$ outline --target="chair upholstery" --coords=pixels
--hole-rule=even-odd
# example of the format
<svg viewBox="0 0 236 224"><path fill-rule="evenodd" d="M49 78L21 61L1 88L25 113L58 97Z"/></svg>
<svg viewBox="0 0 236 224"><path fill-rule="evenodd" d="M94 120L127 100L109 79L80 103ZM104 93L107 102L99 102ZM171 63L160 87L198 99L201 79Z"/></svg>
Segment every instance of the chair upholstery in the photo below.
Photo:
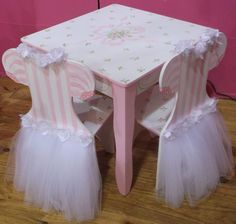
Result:
<svg viewBox="0 0 236 224"><path fill-rule="evenodd" d="M14 138L10 160L10 165L9 170L13 170L12 176L16 189L25 193L25 201L36 205L46 211L53 209L62 212L67 219L86 220L94 218L100 208L101 190L101 179L95 151L94 137L101 128L104 123L108 120L112 112L112 103L110 99L99 96L95 96L89 101L94 93L95 83L93 73L86 67L68 60L52 63L42 67L38 66L35 60L39 57L44 57L44 53L29 48L30 52L32 51L34 55L25 58L15 49L10 49L5 52L3 56L3 64L7 75L16 82L29 86L32 99L32 106L30 110L27 114L21 116L21 127ZM72 97L80 97L80 103L73 102Z"/></svg>
<svg viewBox="0 0 236 224"><path fill-rule="evenodd" d="M196 47L188 49L174 57L169 61L164 64L159 77L159 85L154 86L149 92L141 94L137 102L136 115L138 122L152 132L160 136L159 140L156 189L158 198L162 198L172 207L179 207L185 197L191 205L195 205L197 201L206 196L215 189L221 176L226 176L233 173L233 164L231 143L226 131L223 121L216 107L217 101L208 97L206 90L206 86L208 71L216 66L220 61L224 54L226 43L225 35L221 34L215 43L210 42L206 44L206 50L199 56L196 52Z"/></svg>

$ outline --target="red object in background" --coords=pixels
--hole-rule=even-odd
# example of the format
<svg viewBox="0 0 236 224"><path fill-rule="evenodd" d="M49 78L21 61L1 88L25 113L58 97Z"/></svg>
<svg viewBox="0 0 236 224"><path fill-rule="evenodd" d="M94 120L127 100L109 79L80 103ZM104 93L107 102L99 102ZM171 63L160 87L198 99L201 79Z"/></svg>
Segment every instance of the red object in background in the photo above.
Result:
<svg viewBox="0 0 236 224"><path fill-rule="evenodd" d="M236 0L147 0L143 1L133 0L100 0L101 7L114 3L121 4L149 11L168 16L175 18L184 20L218 29L226 34L228 41L227 49L224 58L218 67L211 71L209 75L209 78L214 85L217 91L231 96L232 97L236 98L236 37L236 15L235 11L236 7Z"/></svg>
<svg viewBox="0 0 236 224"><path fill-rule="evenodd" d="M45 28L56 24L92 11L97 9L97 0L34 0L8 0L6 1L1 1L0 6L0 32L1 30L0 39L0 55L2 55L4 51L10 48L16 47L20 42L21 37ZM0 75L4 75L4 70L1 63L0 66Z"/></svg>

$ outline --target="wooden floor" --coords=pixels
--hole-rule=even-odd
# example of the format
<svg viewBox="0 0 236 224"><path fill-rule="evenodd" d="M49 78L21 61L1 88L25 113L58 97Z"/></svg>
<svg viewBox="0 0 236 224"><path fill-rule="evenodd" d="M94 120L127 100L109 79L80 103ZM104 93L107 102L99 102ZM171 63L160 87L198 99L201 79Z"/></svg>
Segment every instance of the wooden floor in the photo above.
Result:
<svg viewBox="0 0 236 224"><path fill-rule="evenodd" d="M134 178L132 190L128 196L123 196L119 194L116 185L114 173L114 155L103 152L98 153L99 163L103 181L103 191L102 210L99 216L94 220L88 223L130 224L195 224L199 223L230 224L236 223L236 178L224 183L221 183L216 192L212 194L209 198L202 202L195 208L190 208L186 203L180 209L170 209L163 204L155 200L155 195L154 190L155 182L157 138L151 138L147 132L143 131L138 137L134 145ZM47 214L36 208L24 204L22 194L16 193L11 186L3 182L3 178L7 163L8 151L12 137L19 128L19 115L28 111L31 105L30 96L27 88L16 84L6 78L0 78L0 145L1 147L0 152L0 224L58 224L67 223L60 214L51 213ZM223 114L233 142L235 165L236 163L236 102L225 100L219 102L219 108ZM98 148L103 148L98 142Z"/></svg>

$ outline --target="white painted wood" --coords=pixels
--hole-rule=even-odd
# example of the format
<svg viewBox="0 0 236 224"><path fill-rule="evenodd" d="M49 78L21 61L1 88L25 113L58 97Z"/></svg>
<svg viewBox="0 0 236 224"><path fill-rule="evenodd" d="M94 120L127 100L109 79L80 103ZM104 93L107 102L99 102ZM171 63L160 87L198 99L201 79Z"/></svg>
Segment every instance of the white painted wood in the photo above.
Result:
<svg viewBox="0 0 236 224"><path fill-rule="evenodd" d="M60 47L64 48L69 58L86 65L97 74L101 74L104 78L122 85L128 85L135 81L140 80L143 76L147 75L167 61L175 55L175 48L177 43L182 40L188 40L197 41L203 33L211 28L176 19L121 5L114 4L70 20L49 28L22 38L22 42L28 43L30 45L41 49L45 51Z"/></svg>
<svg viewBox="0 0 236 224"><path fill-rule="evenodd" d="M146 128L150 131L158 135L160 135L161 131L165 125L170 115L173 110L175 103L175 98L173 94L164 94L160 90L158 85L155 85L151 90L144 92L137 97L136 104L136 118L138 122L138 123Z"/></svg>
<svg viewBox="0 0 236 224"><path fill-rule="evenodd" d="M113 111L113 103L111 99L111 98L100 95L94 95L94 96L85 101L80 101L74 100L73 105L75 111L79 118L88 130L95 136L102 126L111 115ZM112 130L112 126L110 130L106 130L107 132L111 132Z"/></svg>
<svg viewBox="0 0 236 224"><path fill-rule="evenodd" d="M93 73L87 68L75 62L68 61L60 64L54 64L50 65L45 68L38 67L34 60L21 58L15 49L10 49L5 52L3 56L3 64L8 75L16 82L23 82L24 84L29 86L32 97L32 108L29 113L31 114L33 120L38 121L45 121L49 122L57 128L72 129L76 131L86 128L89 130L92 135L96 135L102 126L111 115L113 110L113 106L111 98L100 95L96 95L92 96L95 86L95 81ZM76 97L88 99L85 101L76 101ZM112 133L112 126L109 126L111 130L106 130ZM73 104L71 99L75 99ZM107 142L112 142L112 140Z"/></svg>
<svg viewBox="0 0 236 224"><path fill-rule="evenodd" d="M179 122L187 116L197 107L205 102L209 98L206 91L206 84L208 75L208 71L219 63L225 50L226 40L224 34L220 34L220 44L217 46L212 46L204 55L204 59L197 58L195 54L191 52L187 57L181 54L174 57L163 65L162 69L159 76L159 87L155 86L152 90L143 93L138 96L136 105L137 115L136 113L137 120L141 125L158 135L169 126ZM162 110L164 106L165 110Z"/></svg>

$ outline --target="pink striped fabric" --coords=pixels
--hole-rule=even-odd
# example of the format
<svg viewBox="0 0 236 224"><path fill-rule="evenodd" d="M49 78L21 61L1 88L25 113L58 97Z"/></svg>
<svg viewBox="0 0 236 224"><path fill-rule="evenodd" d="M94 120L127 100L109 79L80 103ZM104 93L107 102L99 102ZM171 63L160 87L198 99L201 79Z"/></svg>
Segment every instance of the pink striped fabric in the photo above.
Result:
<svg viewBox="0 0 236 224"><path fill-rule="evenodd" d="M38 67L35 62L30 59L24 59L17 53L15 49L10 49L5 52L2 59L5 70L10 78L19 83L29 86L32 98L32 107L29 113L35 121L39 121L43 120L50 121L57 128L68 128L72 130L78 130L84 127L74 112L72 104L72 96L78 96L84 98L92 96L95 86L95 81L92 72L88 69L79 64L72 62L66 62L59 64L53 64L43 68Z"/></svg>
<svg viewBox="0 0 236 224"><path fill-rule="evenodd" d="M207 79L208 75L208 71L216 66L220 61L223 56L225 48L221 46L225 44L226 39L222 39L224 44L216 45L207 51L204 56L204 60L196 57L194 53L190 53L189 56L178 55L173 58L167 63L163 67L160 77L160 85L161 89L170 88L172 93L176 94L177 99L175 109L171 120L169 124L170 125L175 123L182 119L193 111L197 107L206 101L208 97L206 90Z"/></svg>

